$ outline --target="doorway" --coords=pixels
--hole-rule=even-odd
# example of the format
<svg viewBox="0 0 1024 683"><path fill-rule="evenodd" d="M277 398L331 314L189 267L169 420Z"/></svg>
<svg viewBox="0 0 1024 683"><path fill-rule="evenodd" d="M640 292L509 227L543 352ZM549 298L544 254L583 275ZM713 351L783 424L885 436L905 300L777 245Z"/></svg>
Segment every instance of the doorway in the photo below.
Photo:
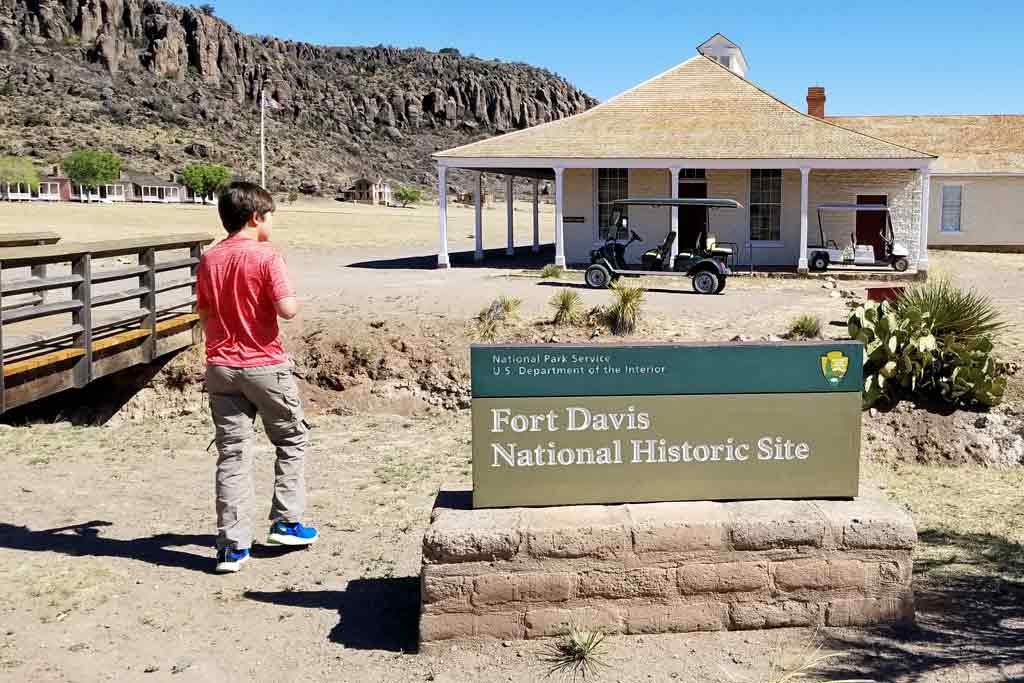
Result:
<svg viewBox="0 0 1024 683"><path fill-rule="evenodd" d="M856 216L856 239L858 245L871 245L874 249L876 259L884 257L884 242L882 236L886 223L886 216L884 212L878 211L857 211ZM858 205L887 205L887 195L857 195L856 201Z"/></svg>
<svg viewBox="0 0 1024 683"><path fill-rule="evenodd" d="M700 235L707 231L707 212L704 206L681 206L676 208L678 212L678 243L680 252L692 252L695 248ZM678 192L678 198L707 199L707 182L699 182L685 181L679 183Z"/></svg>

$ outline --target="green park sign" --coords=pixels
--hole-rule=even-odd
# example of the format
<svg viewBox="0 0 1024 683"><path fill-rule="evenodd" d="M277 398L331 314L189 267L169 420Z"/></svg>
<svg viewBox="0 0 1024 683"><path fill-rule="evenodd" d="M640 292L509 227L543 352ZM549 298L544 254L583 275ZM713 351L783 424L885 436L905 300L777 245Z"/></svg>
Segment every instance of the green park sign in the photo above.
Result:
<svg viewBox="0 0 1024 683"><path fill-rule="evenodd" d="M863 350L859 342L803 343L750 344L541 345L529 346L475 345L472 350L474 508L573 504L780 498L844 498L858 495Z"/></svg>

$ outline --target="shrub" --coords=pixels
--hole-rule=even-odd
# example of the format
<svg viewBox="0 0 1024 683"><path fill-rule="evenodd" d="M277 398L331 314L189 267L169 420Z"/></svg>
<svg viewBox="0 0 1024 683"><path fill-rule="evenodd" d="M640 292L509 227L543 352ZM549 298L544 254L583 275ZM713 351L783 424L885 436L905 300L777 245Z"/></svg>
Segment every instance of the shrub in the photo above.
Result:
<svg viewBox="0 0 1024 683"><path fill-rule="evenodd" d="M517 298L501 295L479 313L476 318L476 335L480 338L487 341L493 341L496 337L502 323L517 314L522 302Z"/></svg>
<svg viewBox="0 0 1024 683"><path fill-rule="evenodd" d="M551 298L549 304L555 311L553 322L556 326L571 325L575 325L579 323L583 316L583 303L582 299L576 291L570 290L563 290Z"/></svg>
<svg viewBox="0 0 1024 683"><path fill-rule="evenodd" d="M788 339L799 339L804 340L821 338L822 323L819 317L805 314L794 319L791 323L788 331L786 335Z"/></svg>
<svg viewBox="0 0 1024 683"><path fill-rule="evenodd" d="M598 631L585 631L572 626L568 634L550 645L542 658L549 666L548 677L558 674L574 680L596 676L600 668L606 666L602 658L605 635Z"/></svg>
<svg viewBox="0 0 1024 683"><path fill-rule="evenodd" d="M501 295L494 301L504 314L503 320L517 315L522 304L522 300L518 298L505 295Z"/></svg>
<svg viewBox="0 0 1024 683"><path fill-rule="evenodd" d="M978 326L965 326L966 333L958 334L947 328L942 336L935 336L936 325L928 312L900 302L879 304L870 302L852 311L849 321L850 337L864 342L864 403L866 407L881 402L892 404L904 397L917 400L936 399L956 407L973 405L994 406L1001 402L1006 388L1006 366L992 356L993 344L991 336L974 334ZM989 302L980 296L984 305Z"/></svg>
<svg viewBox="0 0 1024 683"><path fill-rule="evenodd" d="M565 271L563 267L552 264L548 264L541 270L541 277L548 279L561 279L563 276Z"/></svg>
<svg viewBox="0 0 1024 683"><path fill-rule="evenodd" d="M229 183L233 174L229 169L221 165L198 163L187 166L182 173L182 179L185 185L196 194L205 198L215 195Z"/></svg>
<svg viewBox="0 0 1024 683"><path fill-rule="evenodd" d="M615 284L612 289L612 303L605 311L606 322L613 333L619 335L629 335L635 332L640 321L646 290L641 286L634 287Z"/></svg>
<svg viewBox="0 0 1024 683"><path fill-rule="evenodd" d="M956 287L947 278L939 278L909 289L895 302L895 310L902 315L915 314L929 317L933 334L940 338L953 334L962 340L973 339L998 333L1006 326L996 309L986 297L972 290L963 290Z"/></svg>
<svg viewBox="0 0 1024 683"><path fill-rule="evenodd" d="M423 195L421 191L415 188L409 187L398 187L394 193L394 197L399 201L403 208L408 206L411 204L416 204L422 201Z"/></svg>

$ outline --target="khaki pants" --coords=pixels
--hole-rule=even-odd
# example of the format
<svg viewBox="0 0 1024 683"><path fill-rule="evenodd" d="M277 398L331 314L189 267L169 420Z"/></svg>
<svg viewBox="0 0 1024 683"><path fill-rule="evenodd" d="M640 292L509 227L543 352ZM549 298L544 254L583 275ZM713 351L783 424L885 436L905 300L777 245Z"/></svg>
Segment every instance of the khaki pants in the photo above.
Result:
<svg viewBox="0 0 1024 683"><path fill-rule="evenodd" d="M305 421L291 362L283 365L248 368L233 368L211 365L207 367L206 379L211 410L216 430L215 440L218 452L216 476L216 508L218 524L217 548L247 549L251 547L254 532L250 514L254 496L252 471L253 455L247 444L254 435L254 418L259 414L269 439L276 449L275 482L270 521L300 522L305 509L304 455L308 441L308 426Z"/></svg>

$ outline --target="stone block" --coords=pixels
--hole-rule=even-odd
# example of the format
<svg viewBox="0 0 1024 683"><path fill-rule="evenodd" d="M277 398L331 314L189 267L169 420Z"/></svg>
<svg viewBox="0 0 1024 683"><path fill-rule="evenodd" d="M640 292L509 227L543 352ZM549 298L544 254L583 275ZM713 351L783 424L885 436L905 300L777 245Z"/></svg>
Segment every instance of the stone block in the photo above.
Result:
<svg viewBox="0 0 1024 683"><path fill-rule="evenodd" d="M613 600L642 597L657 598L667 598L676 594L674 570L651 568L641 568L620 572L587 572L580 575L578 593L580 598L604 598Z"/></svg>
<svg viewBox="0 0 1024 683"><path fill-rule="evenodd" d="M698 551L719 550L727 548L729 515L725 504L712 502L684 502L680 503L658 503L627 506L632 524L632 536L634 549L637 554L656 553L681 553Z"/></svg>
<svg viewBox="0 0 1024 683"><path fill-rule="evenodd" d="M607 634L623 633L624 627L622 614L612 606L607 607L584 607L573 609L551 608L538 609L527 611L525 618L526 634L528 638L546 637L562 635L569 632L572 626L585 630L599 630Z"/></svg>
<svg viewBox="0 0 1024 683"><path fill-rule="evenodd" d="M471 638L474 634L474 615L469 613L451 614L422 614L420 620L420 640L425 642L432 641Z"/></svg>
<svg viewBox="0 0 1024 683"><path fill-rule="evenodd" d="M472 603L477 606L500 604L511 602L515 599L515 582L513 576L509 574L497 574L493 575L476 577L472 581L473 586Z"/></svg>
<svg viewBox="0 0 1024 683"><path fill-rule="evenodd" d="M818 558L814 559L772 563L772 571L776 588L785 591L794 591L804 589L823 591L853 588L863 590L867 588L869 572L868 567L864 562L857 560Z"/></svg>
<svg viewBox="0 0 1024 683"><path fill-rule="evenodd" d="M802 501L741 501L732 504L730 510L732 514L731 537L733 547L738 550L765 550L778 548L807 546L820 547L825 540L826 522L811 503Z"/></svg>
<svg viewBox="0 0 1024 683"><path fill-rule="evenodd" d="M749 592L768 588L768 562L725 562L715 564L711 563L687 564L677 568L677 582L679 591L685 595L715 592Z"/></svg>
<svg viewBox="0 0 1024 683"><path fill-rule="evenodd" d="M474 636L503 640L521 640L525 638L526 632L523 614L516 612L503 612L499 613L489 613L476 616L474 623Z"/></svg>
<svg viewBox="0 0 1024 683"><path fill-rule="evenodd" d="M436 509L430 527L424 537L423 546L423 555L425 563L455 563L481 561L508 560L516 555L522 541L520 520L521 510L480 510Z"/></svg>
<svg viewBox="0 0 1024 683"><path fill-rule="evenodd" d="M560 602L568 600L574 596L576 584L576 576L568 573L531 573L517 576L517 599L526 602Z"/></svg>
<svg viewBox="0 0 1024 683"><path fill-rule="evenodd" d="M435 577L424 574L421 579L421 593L424 610L432 612L450 612L467 611L468 605L465 584L465 579L461 577Z"/></svg>
<svg viewBox="0 0 1024 683"><path fill-rule="evenodd" d="M729 619L728 606L713 602L664 605L651 605L631 607L627 610L625 620L625 629L627 633L636 634L705 631L721 631L728 627Z"/></svg>
<svg viewBox="0 0 1024 683"><path fill-rule="evenodd" d="M829 522L834 536L838 544L845 548L856 549L911 550L917 543L917 534L912 519L905 511L897 507L877 494L849 501L833 501L816 503L817 507Z"/></svg>
<svg viewBox="0 0 1024 683"><path fill-rule="evenodd" d="M528 552L535 558L576 558L618 559L632 552L631 536L627 532L629 519L624 506L575 506L571 507L541 508L524 511L527 526Z"/></svg>
<svg viewBox="0 0 1024 683"><path fill-rule="evenodd" d="M730 607L730 616L732 628L740 630L819 625L821 618L821 608L818 604L787 601L773 603L761 602L733 603Z"/></svg>
<svg viewBox="0 0 1024 683"><path fill-rule="evenodd" d="M831 626L867 626L885 623L912 623L914 619L914 602L911 594L908 593L898 596L869 599L852 599L836 600L829 603L826 612L826 625Z"/></svg>

